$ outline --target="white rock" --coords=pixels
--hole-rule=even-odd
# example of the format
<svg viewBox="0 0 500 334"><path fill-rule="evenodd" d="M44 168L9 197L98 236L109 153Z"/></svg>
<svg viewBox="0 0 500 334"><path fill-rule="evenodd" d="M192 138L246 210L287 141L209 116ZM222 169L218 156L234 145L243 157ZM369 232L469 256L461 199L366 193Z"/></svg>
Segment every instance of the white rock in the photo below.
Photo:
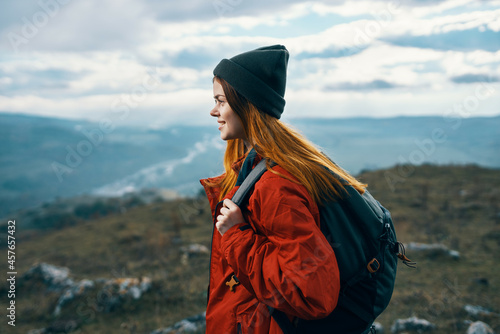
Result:
<svg viewBox="0 0 500 334"><path fill-rule="evenodd" d="M69 277L70 270L65 267L59 267L45 263L40 263L30 268L23 276L28 277L38 275L42 277L44 283L47 284L49 289L54 290L58 290L66 288L71 286L75 283Z"/></svg>
<svg viewBox="0 0 500 334"><path fill-rule="evenodd" d="M40 328L42 329L36 329L30 330L26 333L29 334L43 334L47 333L46 329L44 328Z"/></svg>
<svg viewBox="0 0 500 334"><path fill-rule="evenodd" d="M190 255L195 254L209 254L210 251L209 250L206 246L199 244L191 244L187 246L185 246L180 248L181 252L186 253Z"/></svg>
<svg viewBox="0 0 500 334"><path fill-rule="evenodd" d="M191 333L196 332L203 331L205 327L206 315L205 311L203 313L184 319L176 323L172 326L167 328L157 329L149 334L171 334L175 333L176 334Z"/></svg>
<svg viewBox="0 0 500 334"><path fill-rule="evenodd" d="M54 311L54 315L58 316L61 312L64 305L75 298L84 294L90 288L94 287L94 282L87 279L85 279L68 288L63 292L58 301L56 307Z"/></svg>
<svg viewBox="0 0 500 334"><path fill-rule="evenodd" d="M148 291L151 287L151 279L147 277L143 277L140 281L138 278L120 278L107 280L103 289L107 291L113 291L113 287L118 287L118 295L121 296L128 295L135 299L139 299L143 293Z"/></svg>
<svg viewBox="0 0 500 334"><path fill-rule="evenodd" d="M459 259L461 254L457 251L448 249L445 245L437 243L431 244L420 243L414 242L410 242L409 244L405 245L405 248L410 251L432 251L440 253L444 255L446 255L454 259Z"/></svg>
<svg viewBox="0 0 500 334"><path fill-rule="evenodd" d="M473 323L468 327L467 334L494 334L494 332L491 327L484 323L485 322L478 321Z"/></svg>
<svg viewBox="0 0 500 334"><path fill-rule="evenodd" d="M493 313L492 311L481 306L473 305L466 305L465 304L464 309L470 316L489 315Z"/></svg>
<svg viewBox="0 0 500 334"><path fill-rule="evenodd" d="M384 329L381 323L377 322L374 322L373 325L375 328L376 333L378 334L382 334L384 333Z"/></svg>
<svg viewBox="0 0 500 334"><path fill-rule="evenodd" d="M195 256L199 254L208 254L210 253L209 249L205 246L200 244L189 244L191 245L181 247L180 250L182 252L181 259L181 263L184 265L188 265L190 257Z"/></svg>
<svg viewBox="0 0 500 334"><path fill-rule="evenodd" d="M391 328L391 333L398 333L409 330L411 331L426 332L434 330L436 327L435 325L424 319L420 319L416 317L411 317L406 319L399 319L394 322Z"/></svg>

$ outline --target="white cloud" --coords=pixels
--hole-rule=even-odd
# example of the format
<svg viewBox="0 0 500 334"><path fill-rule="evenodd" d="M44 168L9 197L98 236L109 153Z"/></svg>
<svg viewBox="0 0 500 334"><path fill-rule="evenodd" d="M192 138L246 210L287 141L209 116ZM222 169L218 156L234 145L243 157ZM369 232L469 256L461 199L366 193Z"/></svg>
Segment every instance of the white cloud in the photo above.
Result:
<svg viewBox="0 0 500 334"><path fill-rule="evenodd" d="M448 10L474 4L475 0L446 0L448 1L437 2L437 3L425 6L416 6L409 9L414 16L419 17L423 17L433 15L440 14Z"/></svg>
<svg viewBox="0 0 500 334"><path fill-rule="evenodd" d="M500 70L499 66L500 62L499 55L500 57L500 52L494 52L476 51L471 53L467 53L452 51L447 51L441 62L441 66L445 74L450 77L463 75L466 74L484 74L493 76L500 75Z"/></svg>
<svg viewBox="0 0 500 334"><path fill-rule="evenodd" d="M439 62L445 57L445 52L426 49L400 47L381 43L377 43L362 52L349 57L339 58L304 59L291 66L290 71L295 71L299 73L292 76L295 80L288 83L295 87L314 87L321 90L325 86L343 83L368 83L377 80L384 80L395 85L408 86L430 86L429 79L434 81L436 77L429 77L427 73L421 73L418 63L433 62ZM445 81L446 77L442 76L441 81ZM302 73L301 69L305 69Z"/></svg>
<svg viewBox="0 0 500 334"><path fill-rule="evenodd" d="M6 50L15 50L23 52L30 51L73 51L110 50L127 47L148 40L148 31L155 27L150 17L146 16L144 3L135 0L113 1L104 1L91 0L87 1L72 1L61 6L57 1L39 2L53 4L49 6L40 6L33 12L27 12L19 13L19 20L15 23L4 28L4 33L8 38L2 39L0 47ZM23 43L11 43L14 35L20 37ZM17 37L14 41L20 41Z"/></svg>
<svg viewBox="0 0 500 334"><path fill-rule="evenodd" d="M456 0L421 3L417 1L313 1L309 2L281 1L271 3L261 0L252 3L233 1L233 10L220 16L211 2L137 1L136 0L71 2L50 19L27 44L20 45L20 53L14 53L7 39L0 40L0 48L6 51L0 59L0 109L15 112L26 112L54 116L97 119L110 110L112 102L139 91L150 81L151 72L156 73L159 83L147 90L147 98L133 108L148 117L130 116L128 122L174 122L188 114L203 122L206 109L211 106L211 85L212 69L219 60L262 45L285 44L291 52L288 82L291 114L306 106L320 114L331 104L341 106L340 111L364 116L367 102L377 110L375 114L386 115L404 112L411 114L439 112L439 106L448 104L456 92L468 85L454 82L450 78L474 74L500 76L500 51L451 51L392 45L387 42L392 37L434 36L439 34L477 29L500 31L500 9L493 9L500 1L491 1L481 5L471 0ZM41 8L16 5L18 18L3 22L3 32L15 31L20 32L23 22L20 18L24 15L29 19ZM285 32L297 22L311 22L307 35L295 36ZM343 16L342 23L315 26L315 19ZM362 88L358 93L352 90L357 87Z"/></svg>
<svg viewBox="0 0 500 334"><path fill-rule="evenodd" d="M500 63L500 51L492 52L485 51L481 50L475 50L477 51L470 52L466 54L466 60L471 62L474 65L482 65L496 63Z"/></svg>
<svg viewBox="0 0 500 334"><path fill-rule="evenodd" d="M0 95L0 104L6 112L23 113L28 110L35 115L76 119L85 119L95 121L100 121L104 119L110 119L117 125L129 124L144 125L163 125L167 124L204 123L210 120L209 112L213 105L212 90L208 89L186 89L168 92L147 91L131 89L127 92L122 94L110 94L94 95L59 99L29 95L10 97Z"/></svg>
<svg viewBox="0 0 500 334"><path fill-rule="evenodd" d="M480 84L474 84L459 86L452 90L429 90L425 88L400 88L394 89L389 92L385 91L360 92L346 91L290 90L287 94L287 103L285 111L286 118L309 117L355 117L359 116L374 117L415 116L448 116L453 115L459 117L486 116L493 116L498 115L498 106L500 102L500 84L488 84L489 91ZM469 104L471 100L478 104Z"/></svg>
<svg viewBox="0 0 500 334"><path fill-rule="evenodd" d="M388 18L401 12L404 2L400 1L359 1L349 0L337 4L333 4L320 2L313 2L311 8L312 11L320 15L331 14L335 14L348 17L354 16L367 15L367 14L379 16L386 16Z"/></svg>

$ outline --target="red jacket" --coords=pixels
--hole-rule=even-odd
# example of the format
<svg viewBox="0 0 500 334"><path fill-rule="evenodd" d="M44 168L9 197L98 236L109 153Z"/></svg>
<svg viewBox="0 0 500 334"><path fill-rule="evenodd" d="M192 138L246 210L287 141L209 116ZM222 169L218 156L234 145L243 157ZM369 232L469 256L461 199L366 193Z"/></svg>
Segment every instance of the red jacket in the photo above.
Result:
<svg viewBox="0 0 500 334"><path fill-rule="evenodd" d="M244 333L252 334L283 333L269 313L267 305L284 312L292 319L296 317L307 319L321 318L327 316L336 307L340 285L338 268L334 252L319 228L319 212L317 206L308 193L305 187L273 173L266 171L255 186L246 208L242 210L247 223L234 226L221 236L214 225L211 250L209 292L206 316L207 334ZM216 217L221 206L218 202L219 189L207 187L206 180L201 180L207 194L212 211L212 216ZM233 273L241 283L232 292L227 284ZM293 179L291 175L279 166L274 166L274 170ZM238 171L243 161L239 159L232 167ZM226 198L231 198L237 187L227 194Z"/></svg>

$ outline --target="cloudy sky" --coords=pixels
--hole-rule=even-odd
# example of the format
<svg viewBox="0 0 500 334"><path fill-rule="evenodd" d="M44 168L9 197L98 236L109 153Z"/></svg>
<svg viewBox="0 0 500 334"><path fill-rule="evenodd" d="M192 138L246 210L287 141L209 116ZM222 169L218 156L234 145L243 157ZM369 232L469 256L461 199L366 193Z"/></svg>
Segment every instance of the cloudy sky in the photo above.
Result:
<svg viewBox="0 0 500 334"><path fill-rule="evenodd" d="M211 80L213 68L220 60L263 45L284 44L290 51L285 117L328 117L425 115L466 117L500 115L500 0L474 0L311 1L217 0L42 0L30 1L0 0L0 111L101 121L109 119L126 124L153 126L190 123L213 124L208 113L213 104Z"/></svg>

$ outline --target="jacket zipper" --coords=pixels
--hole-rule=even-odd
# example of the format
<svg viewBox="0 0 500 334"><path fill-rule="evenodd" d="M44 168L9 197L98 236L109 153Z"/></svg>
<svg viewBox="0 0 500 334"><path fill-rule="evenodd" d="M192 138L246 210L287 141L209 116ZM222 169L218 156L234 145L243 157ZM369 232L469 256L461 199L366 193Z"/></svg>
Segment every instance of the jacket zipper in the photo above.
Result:
<svg viewBox="0 0 500 334"><path fill-rule="evenodd" d="M212 254L212 250L213 242L216 220L216 218L219 206L220 205L224 202L222 201L221 201L217 203L214 211L213 224L212 234L210 252L209 271L209 282L207 290L207 305L208 305L210 293L211 270Z"/></svg>

